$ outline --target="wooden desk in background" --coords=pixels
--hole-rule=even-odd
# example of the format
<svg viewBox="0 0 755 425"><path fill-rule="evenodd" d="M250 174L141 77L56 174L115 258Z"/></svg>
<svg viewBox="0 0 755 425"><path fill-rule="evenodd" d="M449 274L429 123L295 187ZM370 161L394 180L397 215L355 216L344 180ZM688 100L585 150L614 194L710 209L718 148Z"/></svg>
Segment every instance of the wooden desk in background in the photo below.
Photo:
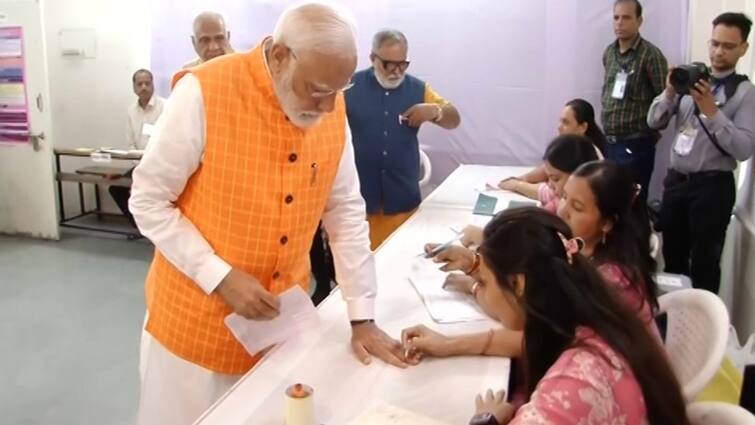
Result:
<svg viewBox="0 0 755 425"><path fill-rule="evenodd" d="M131 187L131 178L123 176L133 167L132 163L119 167L113 166L108 163L84 167L78 169L73 172L64 172L61 166L61 156L86 158L91 157L93 153L102 153L110 156L110 161L137 161L141 159L143 152L135 151L104 150L89 148L55 148L54 152L55 158L55 173L58 189L58 202L60 213L59 226L124 235L130 240L141 237L137 230L121 230L110 227L97 226L78 223L74 223L74 221L90 215L96 215L99 222L104 216L121 215L103 212L99 190L100 186L114 186ZM78 192L80 213L70 217L66 217L63 190L63 182L70 182L78 184ZM83 184L90 184L94 186L95 208L90 210L86 209Z"/></svg>

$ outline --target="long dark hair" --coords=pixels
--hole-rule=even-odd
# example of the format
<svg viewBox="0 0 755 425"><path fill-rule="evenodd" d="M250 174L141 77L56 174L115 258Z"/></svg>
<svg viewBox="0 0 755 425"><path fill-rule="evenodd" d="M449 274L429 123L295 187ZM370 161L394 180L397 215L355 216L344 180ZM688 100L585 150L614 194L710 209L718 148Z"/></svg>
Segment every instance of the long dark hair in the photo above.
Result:
<svg viewBox="0 0 755 425"><path fill-rule="evenodd" d="M536 207L528 207L502 211L485 227L480 252L485 263L493 272L501 289L515 296L511 277L521 273L525 278L524 293L517 298L525 313L523 370L528 397L532 395L537 384L564 351L580 343L575 337L577 327L584 326L591 329L628 363L643 393L649 424L688 425L684 402L679 384L659 344L649 333L639 317L631 311L615 288L606 284L590 261L581 255L575 255L570 264L567 260L566 251L558 233L569 239L572 235L568 225L556 216Z"/></svg>
<svg viewBox="0 0 755 425"><path fill-rule="evenodd" d="M571 174L575 170L581 165L587 162L597 160L598 158L592 143L584 136L573 134L566 134L558 136L552 140L546 149L543 159L549 162L551 166L565 173Z"/></svg>
<svg viewBox="0 0 755 425"><path fill-rule="evenodd" d="M657 285L652 276L658 265L650 253L650 224L645 205L638 197L639 189L634 182L631 172L625 167L610 161L595 161L583 165L574 172L572 176L585 178L593 194L602 217L612 221L613 229L606 234L605 241L596 246L593 257L597 264L612 263L619 265L624 273L634 285L643 286L633 288L644 295L651 304L653 309L657 308Z"/></svg>
<svg viewBox="0 0 755 425"><path fill-rule="evenodd" d="M591 141L593 145L599 149L601 153L605 154L606 143L606 136L597 124L595 120L595 111L591 104L587 101L579 98L568 101L565 106L570 107L578 124L587 123L587 129L584 135Z"/></svg>

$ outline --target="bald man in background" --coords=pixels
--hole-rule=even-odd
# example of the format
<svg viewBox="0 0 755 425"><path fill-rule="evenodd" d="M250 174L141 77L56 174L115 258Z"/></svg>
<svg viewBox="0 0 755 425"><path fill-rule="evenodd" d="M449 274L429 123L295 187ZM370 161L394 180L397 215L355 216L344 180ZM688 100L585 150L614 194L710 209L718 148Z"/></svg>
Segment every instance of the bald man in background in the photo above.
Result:
<svg viewBox="0 0 755 425"><path fill-rule="evenodd" d="M206 11L196 16L193 23L193 34L191 38L194 49L199 58L185 64L182 68L190 68L217 57L234 51L230 44L230 33L226 28L225 20L222 15L216 12Z"/></svg>

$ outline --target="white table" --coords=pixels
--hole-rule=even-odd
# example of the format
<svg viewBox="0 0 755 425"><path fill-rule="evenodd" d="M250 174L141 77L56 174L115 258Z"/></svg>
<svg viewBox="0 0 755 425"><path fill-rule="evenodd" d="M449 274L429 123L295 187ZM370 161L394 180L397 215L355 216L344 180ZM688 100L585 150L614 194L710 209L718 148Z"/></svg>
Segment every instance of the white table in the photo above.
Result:
<svg viewBox="0 0 755 425"><path fill-rule="evenodd" d="M349 344L350 333L345 304L337 290L319 306L321 323L317 329L295 340L290 340L274 349L195 423L203 425L284 425L284 388L299 381L314 387L318 423L330 425L347 424L368 408L381 403L391 404L451 424L465 424L473 414L474 395L488 388L506 388L509 366L509 359L477 356L425 360L419 365L403 370L387 365L375 358L370 366L361 365L352 354ZM439 326L433 322L407 278L412 259L421 251L424 243L431 240L442 241L454 236L448 226L468 223L477 194L473 189L493 177L499 178L528 171L520 168L500 167L461 166L424 202L419 210L376 253L379 293L376 305L376 321L390 335L398 339L403 328L421 323L448 334L485 330L496 324L491 320Z"/></svg>
<svg viewBox="0 0 755 425"><path fill-rule="evenodd" d="M462 164L422 202L421 208L461 208L471 210L480 191L484 191L486 183L496 184L505 178L520 176L530 171L533 167L472 165ZM525 201L529 199L520 195L501 191L484 192L502 199Z"/></svg>

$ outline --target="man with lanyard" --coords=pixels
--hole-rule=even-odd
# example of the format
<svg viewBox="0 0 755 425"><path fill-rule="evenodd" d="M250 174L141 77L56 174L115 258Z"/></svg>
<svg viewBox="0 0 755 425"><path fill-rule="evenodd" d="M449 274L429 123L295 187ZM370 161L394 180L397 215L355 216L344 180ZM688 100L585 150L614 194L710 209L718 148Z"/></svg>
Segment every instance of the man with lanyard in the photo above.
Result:
<svg viewBox="0 0 755 425"><path fill-rule="evenodd" d="M676 137L672 148L670 168L665 180L661 221L664 239L663 251L667 272L690 275L694 287L718 292L720 280L720 258L730 217L735 200L735 186L733 173L738 161L745 161L752 155L755 143L755 88L746 77L735 73L737 62L748 51L747 39L753 22L742 13L725 13L714 19L712 36L709 42L709 53L713 77L711 82L700 79L687 95L679 95L668 81L665 91L654 100L647 117L648 123L652 128L665 128L672 116L676 115Z"/></svg>
<svg viewBox="0 0 755 425"><path fill-rule="evenodd" d="M602 115L603 127L607 137L606 158L627 166L632 172L636 182L641 185L641 199L645 200L655 161L655 144L659 137L657 132L648 128L646 121L647 112L653 98L663 91L665 78L668 71L667 62L660 49L640 36L639 30L643 21L641 3L635 0L617 0L614 5L614 31L618 39L609 45L604 52L603 59L605 74L602 90Z"/></svg>

